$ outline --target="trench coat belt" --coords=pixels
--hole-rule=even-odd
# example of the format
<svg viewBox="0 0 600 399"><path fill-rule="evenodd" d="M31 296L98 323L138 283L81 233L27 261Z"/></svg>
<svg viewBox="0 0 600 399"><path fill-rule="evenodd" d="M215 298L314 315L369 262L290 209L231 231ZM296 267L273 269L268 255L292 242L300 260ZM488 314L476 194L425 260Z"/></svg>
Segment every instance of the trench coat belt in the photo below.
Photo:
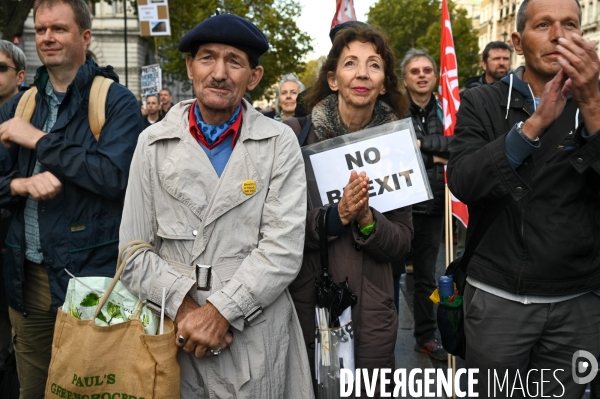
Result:
<svg viewBox="0 0 600 399"><path fill-rule="evenodd" d="M210 268L211 272L202 271L198 274L197 269L205 269L205 267L200 268L171 261L166 261L176 270L186 276L195 278L202 277L204 281L197 281L197 284L207 285L211 292L220 290L226 282L230 280L241 264L243 260L236 260L238 261L224 263ZM250 378L249 358L247 344L243 332L233 331L233 342L228 348L231 353L236 371L236 384L238 391ZM218 361L218 357L213 359ZM209 294L205 291L204 295Z"/></svg>

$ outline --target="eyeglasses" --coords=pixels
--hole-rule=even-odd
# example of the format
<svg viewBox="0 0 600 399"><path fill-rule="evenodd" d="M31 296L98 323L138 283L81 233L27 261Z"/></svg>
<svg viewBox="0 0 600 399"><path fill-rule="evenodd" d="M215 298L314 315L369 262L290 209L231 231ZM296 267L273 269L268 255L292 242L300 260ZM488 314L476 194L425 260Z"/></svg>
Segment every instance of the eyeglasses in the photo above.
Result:
<svg viewBox="0 0 600 399"><path fill-rule="evenodd" d="M409 72L412 75L420 75L422 69L422 73L426 75L433 73L433 68L431 67L425 66L427 67L419 68L415 67L410 69Z"/></svg>
<svg viewBox="0 0 600 399"><path fill-rule="evenodd" d="M0 73L2 73L7 72L9 68L14 69L16 71L18 70L15 67L11 66L10 66L5 62L0 62Z"/></svg>

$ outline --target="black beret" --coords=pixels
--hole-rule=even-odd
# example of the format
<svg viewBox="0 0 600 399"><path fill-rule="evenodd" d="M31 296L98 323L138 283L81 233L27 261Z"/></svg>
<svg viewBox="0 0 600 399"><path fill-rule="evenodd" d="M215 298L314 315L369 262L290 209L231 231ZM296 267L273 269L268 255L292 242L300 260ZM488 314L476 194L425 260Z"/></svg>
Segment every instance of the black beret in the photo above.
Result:
<svg viewBox="0 0 600 399"><path fill-rule="evenodd" d="M330 31L329 36L331 40L332 44L333 42L335 37L338 32L346 28L353 27L362 27L369 28L371 27L367 24L363 22L359 21L348 21L343 23L335 25Z"/></svg>
<svg viewBox="0 0 600 399"><path fill-rule="evenodd" d="M259 65L260 56L267 52L269 48L269 44L267 39L263 33L253 24L247 20L239 16L232 14L220 14L209 18L197 25L184 36L179 43L178 48L180 52L188 52L195 51L200 45L208 43L215 43L226 44L239 49L247 54L250 61L255 65Z"/></svg>

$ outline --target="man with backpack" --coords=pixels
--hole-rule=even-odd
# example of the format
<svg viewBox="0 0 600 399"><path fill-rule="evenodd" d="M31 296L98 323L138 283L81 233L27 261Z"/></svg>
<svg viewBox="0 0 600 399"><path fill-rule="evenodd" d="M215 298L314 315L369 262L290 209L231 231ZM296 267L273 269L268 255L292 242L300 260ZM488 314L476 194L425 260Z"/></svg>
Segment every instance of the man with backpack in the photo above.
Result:
<svg viewBox="0 0 600 399"><path fill-rule="evenodd" d="M8 248L4 270L4 274L21 388L21 399L43 398L46 381L57 308L63 304L70 273L76 276L113 276L117 257L118 233L130 163L141 126L137 102L133 94L119 83L111 67L101 68L86 54L91 38L91 21L89 8L85 0L36 0L33 9L37 53L43 64L37 71L34 88L10 100L0 111L0 174L0 207L12 209L13 215L6 242Z"/></svg>

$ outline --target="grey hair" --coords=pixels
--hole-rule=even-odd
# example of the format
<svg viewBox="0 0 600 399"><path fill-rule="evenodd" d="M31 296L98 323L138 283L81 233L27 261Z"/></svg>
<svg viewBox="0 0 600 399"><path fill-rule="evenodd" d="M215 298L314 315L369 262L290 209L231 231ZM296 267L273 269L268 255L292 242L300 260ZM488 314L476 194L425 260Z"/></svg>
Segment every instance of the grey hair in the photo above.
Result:
<svg viewBox="0 0 600 399"><path fill-rule="evenodd" d="M279 106L279 102L281 86L285 83L289 81L296 83L299 87L299 93L304 92L305 88L304 84L303 84L295 73L290 73L283 75L281 79L278 84L276 92L275 109L278 115L281 111Z"/></svg>
<svg viewBox="0 0 600 399"><path fill-rule="evenodd" d="M4 54L12 60L15 65L16 70L19 71L26 70L26 59L25 55L21 49L10 42L5 40L0 40L0 52Z"/></svg>
<svg viewBox="0 0 600 399"><path fill-rule="evenodd" d="M400 65L402 77L405 78L406 76L406 67L413 59L422 57L428 59L432 64L435 75L438 75L438 72L436 63L432 57L428 53L425 49L420 49L410 48L407 52L402 60Z"/></svg>
<svg viewBox="0 0 600 399"><path fill-rule="evenodd" d="M516 22L516 30L521 34L523 33L527 20L527 7L530 1L531 0L524 0L520 6L517 13ZM582 19L582 13L581 6L579 0L574 0L578 7L578 15L580 26Z"/></svg>

